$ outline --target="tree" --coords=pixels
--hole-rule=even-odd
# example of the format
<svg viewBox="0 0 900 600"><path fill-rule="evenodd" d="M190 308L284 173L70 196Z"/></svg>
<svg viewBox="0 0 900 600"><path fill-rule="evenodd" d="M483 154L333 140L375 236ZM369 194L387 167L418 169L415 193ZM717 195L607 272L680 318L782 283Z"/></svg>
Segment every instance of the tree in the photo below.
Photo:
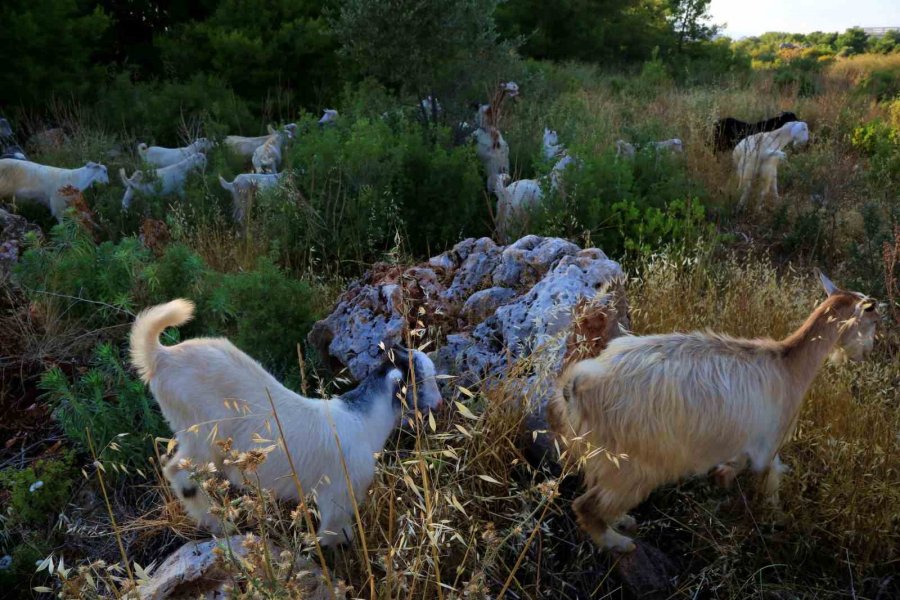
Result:
<svg viewBox="0 0 900 600"><path fill-rule="evenodd" d="M4 57L5 65L0 71L0 105L42 106L52 95L80 95L93 89L103 76L103 68L92 63L92 58L99 46L99 42L111 19L98 7L90 11L81 11L74 0L4 0L0 5L0 55Z"/></svg>
<svg viewBox="0 0 900 600"><path fill-rule="evenodd" d="M898 51L900 51L900 31L894 30L885 32L882 36L870 36L868 47L871 52L886 54Z"/></svg>
<svg viewBox="0 0 900 600"><path fill-rule="evenodd" d="M493 17L498 0L349 0L344 2L333 25L340 42L341 54L362 76L372 76L389 87L421 98L435 91L442 92L442 83L455 86L488 63L495 61L502 52Z"/></svg>
<svg viewBox="0 0 900 600"><path fill-rule="evenodd" d="M718 26L707 23L711 17L709 10L710 0L669 0L669 17L676 40L676 47L679 52L683 51L686 44L693 42L699 42L710 41L718 31Z"/></svg>
<svg viewBox="0 0 900 600"><path fill-rule="evenodd" d="M864 30L858 27L848 29L837 37L835 44L838 51L844 55L852 55L865 53L868 37Z"/></svg>
<svg viewBox="0 0 900 600"><path fill-rule="evenodd" d="M335 57L336 43L324 13L324 3L313 0L222 0L206 20L188 21L157 37L155 42L161 49L166 73L185 81L198 72L213 74L222 79L237 93L249 101L260 103L274 89L293 91L302 103L314 109L337 91L340 78Z"/></svg>
<svg viewBox="0 0 900 600"><path fill-rule="evenodd" d="M648 60L654 47L665 45L669 27L661 4L656 0L557 0L553 2L542 0L509 0L500 4L497 9L498 28L507 39L523 39L521 53L533 58L549 60L578 60L604 63Z"/></svg>

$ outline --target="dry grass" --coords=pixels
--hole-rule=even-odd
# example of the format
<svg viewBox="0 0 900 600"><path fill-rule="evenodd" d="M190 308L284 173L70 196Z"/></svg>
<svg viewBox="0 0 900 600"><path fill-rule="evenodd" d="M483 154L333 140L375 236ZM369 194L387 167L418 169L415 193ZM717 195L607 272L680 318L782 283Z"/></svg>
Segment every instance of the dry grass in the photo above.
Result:
<svg viewBox="0 0 900 600"><path fill-rule="evenodd" d="M446 409L434 420L419 415L388 442L366 504L360 507L363 536L347 548L325 554L324 560L335 587L349 586L354 597L395 598L530 598L629 597L621 563L597 552L572 521L569 505L578 485L576 479L532 467L523 455L523 374L546 371L539 353L514 366L508 377L476 394L456 388ZM900 467L900 412L895 404L900 375L896 349L886 342L883 338L870 363L824 368L808 396L796 435L787 443L782 455L794 471L785 478L782 514L775 514L754 499L752 478L740 478L738 488L722 492L700 478L659 490L637 512L643 524L638 536L671 558L678 578L670 597L691 598L706 594L729 599L778 592L794 597L831 597L852 591L868 598L895 568L900 546L900 490L895 483ZM751 258L717 258L702 251L686 259L663 255L651 259L628 285L636 333L709 328L742 336L784 336L797 326L823 296L811 274L788 271L780 275L768 262ZM253 484L251 464L246 493L209 483L222 503L218 513L231 522L250 522L249 529L295 557L319 562L303 511L298 506L281 506ZM124 524L133 542L127 551L145 565L148 561L140 546L166 530L186 538L198 536L160 481L156 494L163 509ZM293 584L284 560L265 555L265 545L257 545L255 559L259 573L251 578L244 563L232 565L239 597L290 597Z"/></svg>

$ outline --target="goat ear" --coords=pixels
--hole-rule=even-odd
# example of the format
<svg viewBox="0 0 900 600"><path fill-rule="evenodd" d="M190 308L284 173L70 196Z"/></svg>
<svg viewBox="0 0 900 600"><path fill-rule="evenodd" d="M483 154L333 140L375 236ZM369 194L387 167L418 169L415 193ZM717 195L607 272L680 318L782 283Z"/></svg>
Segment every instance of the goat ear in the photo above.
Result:
<svg viewBox="0 0 900 600"><path fill-rule="evenodd" d="M824 289L829 296L833 295L841 291L820 269L816 268L815 271Z"/></svg>

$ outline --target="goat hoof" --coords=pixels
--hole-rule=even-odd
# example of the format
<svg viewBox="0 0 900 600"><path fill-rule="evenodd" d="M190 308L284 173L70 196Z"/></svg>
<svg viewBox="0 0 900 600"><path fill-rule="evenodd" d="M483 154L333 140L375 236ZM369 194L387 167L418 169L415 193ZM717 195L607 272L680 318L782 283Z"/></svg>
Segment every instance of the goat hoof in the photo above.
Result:
<svg viewBox="0 0 900 600"><path fill-rule="evenodd" d="M730 488L737 476L737 472L734 467L724 464L720 464L715 467L712 473L712 476L716 485L721 488L725 489Z"/></svg>
<svg viewBox="0 0 900 600"><path fill-rule="evenodd" d="M629 553L635 550L636 546L633 539L623 535L608 527L601 537L599 545L605 550L615 553Z"/></svg>
<svg viewBox="0 0 900 600"><path fill-rule="evenodd" d="M621 518L614 524L616 528L631 532L637 531L638 524L636 520L632 515L626 515Z"/></svg>

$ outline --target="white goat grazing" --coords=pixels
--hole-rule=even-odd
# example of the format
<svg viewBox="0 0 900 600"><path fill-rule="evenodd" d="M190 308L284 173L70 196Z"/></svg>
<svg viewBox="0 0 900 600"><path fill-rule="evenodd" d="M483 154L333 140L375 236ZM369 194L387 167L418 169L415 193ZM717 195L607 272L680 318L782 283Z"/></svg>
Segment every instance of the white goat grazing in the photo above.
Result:
<svg viewBox="0 0 900 600"><path fill-rule="evenodd" d="M483 164L487 177L487 188L489 192L494 192L498 175L508 173L510 168L509 157L509 147L499 130L495 127L483 128L479 127L473 134L476 144L476 154Z"/></svg>
<svg viewBox="0 0 900 600"><path fill-rule="evenodd" d="M254 150L252 157L252 164L255 172L260 174L267 173L277 173L282 160L282 148L286 140L293 139L294 130L286 127L282 130L274 133L260 146Z"/></svg>
<svg viewBox="0 0 900 600"><path fill-rule="evenodd" d="M268 134L262 136L250 137L240 136L234 135L226 136L223 142L228 149L233 153L238 156L246 158L250 158L256 149L267 141L276 131L270 124L267 127Z"/></svg>
<svg viewBox="0 0 900 600"><path fill-rule="evenodd" d="M506 242L517 226L523 225L529 211L538 205L543 197L540 181L532 179L524 179L509 183L510 177L506 172L495 176L494 192L498 200L496 214L498 236Z"/></svg>
<svg viewBox="0 0 900 600"><path fill-rule="evenodd" d="M323 110L323 115L318 122L319 126L324 126L328 124L336 121L339 115L337 110L333 109L327 109L327 108Z"/></svg>
<svg viewBox="0 0 900 600"><path fill-rule="evenodd" d="M55 218L61 221L67 205L67 196L60 193L63 188L70 187L82 192L90 187L93 183L108 184L109 180L106 166L90 161L83 167L76 169L64 169L11 158L9 159L0 159L0 197L15 197L19 199L35 200L48 207Z"/></svg>
<svg viewBox="0 0 900 600"><path fill-rule="evenodd" d="M765 194L774 190L777 199L777 189L773 188L772 172L777 169L778 155L772 153L776 151L782 151L790 145L799 146L806 144L810 138L807 123L800 121L787 122L777 130L751 135L741 140L734 149L732 156L739 178L738 186L743 192L738 206L743 207L749 197L754 182L758 177L764 180L763 190ZM768 170L768 174L763 173ZM766 177L770 178L767 182Z"/></svg>
<svg viewBox="0 0 900 600"><path fill-rule="evenodd" d="M138 154L141 160L150 165L158 168L167 167L183 161L187 158L193 155L209 151L213 146L212 142L204 138L199 138L187 146L179 148L170 148L155 146L149 146L145 143L138 144L137 149Z"/></svg>
<svg viewBox="0 0 900 600"><path fill-rule="evenodd" d="M121 180L126 189L122 199L122 208L128 210L135 194L152 197L176 194L183 197L184 193L184 186L188 177L193 171L206 169L207 160L204 154L196 153L175 164L155 170L149 180L145 180L145 173L140 170L135 171L131 178L127 178L124 167L119 172Z"/></svg>
<svg viewBox="0 0 900 600"><path fill-rule="evenodd" d="M793 334L780 341L769 339L739 339L708 332L616 337L596 358L576 362L563 373L548 409L551 427L568 446L570 457L583 465L586 492L573 502L580 525L605 549L631 551L635 543L610 527L636 524L626 513L645 499L656 487L693 474L705 474L713 467L732 460L748 461L753 471L762 475L763 491L776 505L781 473L785 470L778 456L779 448L792 433L805 394L826 357L860 360L872 349L878 317L875 302L862 294L840 290L824 275L818 274L828 296Z"/></svg>
<svg viewBox="0 0 900 600"><path fill-rule="evenodd" d="M545 159L550 160L558 156L566 150L559 142L558 133L554 130L545 127L543 135L542 149Z"/></svg>
<svg viewBox="0 0 900 600"><path fill-rule="evenodd" d="M278 174L241 174L236 176L233 181L229 183L219 174L220 186L231 193L233 204L233 219L242 223L249 204L250 199L257 191L276 188L283 174Z"/></svg>
<svg viewBox="0 0 900 600"><path fill-rule="evenodd" d="M191 516L211 530L220 530L208 511L209 501L183 465L183 459L201 467L211 463L235 485L242 485L243 479L237 466L225 464L225 454L214 438L231 439L234 451L261 450L259 437L271 438L276 429L269 397L284 428L284 447L275 448L253 474L258 483L280 498L300 501L299 489L315 494L321 518L318 532L326 546L352 536L353 503L362 504L375 472L375 457L404 414L399 394L413 364L418 397L415 406L425 411L437 408L441 402L432 362L422 352L393 351L399 357L396 365L387 362L353 390L335 398L316 400L299 395L281 385L261 365L223 338L196 338L171 346L163 346L158 339L164 328L182 325L193 317L193 303L180 299L145 310L136 319L130 335L131 360L150 389L178 442L177 454L166 465L163 472ZM241 408L237 411L228 407L228 401ZM292 466L300 485L292 478Z"/></svg>

